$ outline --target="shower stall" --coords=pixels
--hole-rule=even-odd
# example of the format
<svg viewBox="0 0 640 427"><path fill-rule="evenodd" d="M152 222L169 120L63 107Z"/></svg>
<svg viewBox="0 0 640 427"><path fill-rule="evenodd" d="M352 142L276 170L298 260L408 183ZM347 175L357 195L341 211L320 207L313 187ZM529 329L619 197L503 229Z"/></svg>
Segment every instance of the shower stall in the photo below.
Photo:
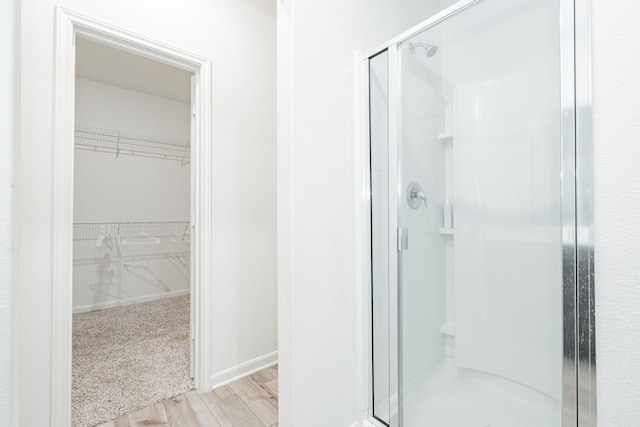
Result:
<svg viewBox="0 0 640 427"><path fill-rule="evenodd" d="M367 56L369 153L371 329L370 420L380 426L427 427L542 427L595 426L595 372L593 316L593 249L589 238L591 232L589 102L582 67L586 62L583 20L584 2L564 0L462 0Z"/></svg>

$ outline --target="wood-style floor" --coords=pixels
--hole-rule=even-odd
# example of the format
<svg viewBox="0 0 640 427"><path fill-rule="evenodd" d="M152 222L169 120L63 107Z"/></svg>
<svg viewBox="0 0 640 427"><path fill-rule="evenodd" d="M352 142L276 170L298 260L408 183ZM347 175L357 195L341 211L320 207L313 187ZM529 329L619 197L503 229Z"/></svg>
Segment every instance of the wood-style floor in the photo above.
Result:
<svg viewBox="0 0 640 427"><path fill-rule="evenodd" d="M277 427L278 423L277 407L278 403L278 375L277 366L274 366L207 393L201 394L194 390L179 396L159 402L143 409L124 415L110 422L103 424L97 427L128 427L151 426L188 427Z"/></svg>

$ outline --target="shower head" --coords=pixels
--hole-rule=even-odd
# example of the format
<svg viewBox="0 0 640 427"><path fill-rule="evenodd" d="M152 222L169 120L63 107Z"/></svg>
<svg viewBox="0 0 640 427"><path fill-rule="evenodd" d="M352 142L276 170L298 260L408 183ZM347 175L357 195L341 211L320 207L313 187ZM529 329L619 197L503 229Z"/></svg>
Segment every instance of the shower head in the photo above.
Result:
<svg viewBox="0 0 640 427"><path fill-rule="evenodd" d="M433 57L436 53L438 49L438 47L434 45L426 43L420 42L416 43L410 42L409 45L409 49L411 53L415 53L415 49L418 47L422 47L425 51L426 55L428 58Z"/></svg>

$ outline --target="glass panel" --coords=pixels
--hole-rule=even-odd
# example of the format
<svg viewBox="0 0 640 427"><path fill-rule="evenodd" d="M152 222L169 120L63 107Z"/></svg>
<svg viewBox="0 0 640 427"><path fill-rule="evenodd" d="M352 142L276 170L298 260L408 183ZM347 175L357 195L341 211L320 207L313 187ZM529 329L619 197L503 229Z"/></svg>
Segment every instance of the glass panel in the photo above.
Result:
<svg viewBox="0 0 640 427"><path fill-rule="evenodd" d="M389 223L388 182L389 176L388 153L389 142L388 69L388 53L385 51L370 59L369 63L370 83L370 139L371 194L372 290L372 311L373 389L373 403L374 415L379 419L389 424L390 415L389 402L390 371L389 366L389 274L388 270L389 258Z"/></svg>
<svg viewBox="0 0 640 427"><path fill-rule="evenodd" d="M404 427L528 427L560 427L562 423L562 311L560 67L559 0L485 0L400 44L401 113L399 120L400 198L399 225L408 229L408 250L402 252L399 269L401 316L401 420Z"/></svg>

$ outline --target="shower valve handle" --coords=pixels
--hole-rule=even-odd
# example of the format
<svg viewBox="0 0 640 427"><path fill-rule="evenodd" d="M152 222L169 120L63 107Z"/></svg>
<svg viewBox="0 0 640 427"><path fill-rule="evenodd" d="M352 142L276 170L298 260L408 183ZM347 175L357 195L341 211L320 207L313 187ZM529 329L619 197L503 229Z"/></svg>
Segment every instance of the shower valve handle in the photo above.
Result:
<svg viewBox="0 0 640 427"><path fill-rule="evenodd" d="M414 181L409 184L407 190L407 201L410 207L414 209L419 208L420 204L424 201L425 208L428 207L427 199L426 196L422 190L420 184Z"/></svg>
<svg viewBox="0 0 640 427"><path fill-rule="evenodd" d="M419 199L423 200L425 203L425 207L427 207L427 201L426 197L422 191L420 191L414 190L411 195L411 198L416 199L416 198Z"/></svg>

